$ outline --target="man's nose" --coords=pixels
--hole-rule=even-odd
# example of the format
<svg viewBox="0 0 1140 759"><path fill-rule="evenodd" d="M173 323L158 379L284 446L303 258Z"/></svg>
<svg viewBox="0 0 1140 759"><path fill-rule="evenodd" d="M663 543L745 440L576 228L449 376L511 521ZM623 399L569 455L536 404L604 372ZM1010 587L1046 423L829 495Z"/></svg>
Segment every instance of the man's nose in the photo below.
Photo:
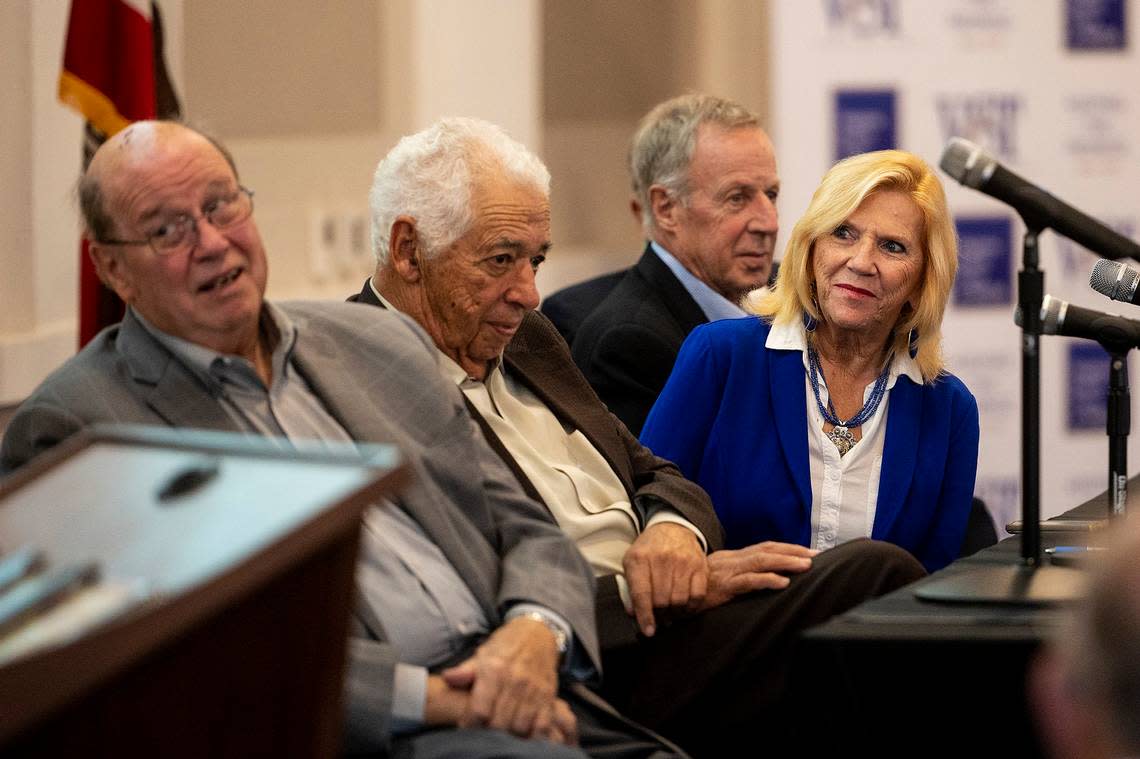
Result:
<svg viewBox="0 0 1140 759"><path fill-rule="evenodd" d="M529 310L537 308L540 298L536 283L536 269L528 259L523 259L517 266L513 281L506 294L509 302L517 304Z"/></svg>
<svg viewBox="0 0 1140 759"><path fill-rule="evenodd" d="M755 233L772 234L776 233L778 229L778 213L774 201L764 193L760 193L752 204L752 213L749 221L748 230Z"/></svg>
<svg viewBox="0 0 1140 759"><path fill-rule="evenodd" d="M194 233L196 238L195 255L212 255L222 252L230 246L230 242L224 231L217 228L205 217L196 218Z"/></svg>

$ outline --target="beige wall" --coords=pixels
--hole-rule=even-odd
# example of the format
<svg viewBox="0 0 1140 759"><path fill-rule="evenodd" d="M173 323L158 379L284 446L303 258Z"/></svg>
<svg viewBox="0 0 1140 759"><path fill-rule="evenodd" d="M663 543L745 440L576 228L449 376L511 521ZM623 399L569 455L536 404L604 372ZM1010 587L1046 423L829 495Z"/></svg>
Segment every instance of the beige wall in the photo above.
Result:
<svg viewBox="0 0 1140 759"><path fill-rule="evenodd" d="M0 256L0 404L20 398L74 350L78 257L78 227L72 192L80 160L81 122L55 101L68 4L59 0L40 2L24 1L4 4L4 22L0 26L0 91L4 92L4 128L0 137L0 236L5 241Z"/></svg>
<svg viewBox="0 0 1140 759"><path fill-rule="evenodd" d="M623 267L635 261L644 243L640 226L629 210L629 182L626 168L628 140L639 119L657 102L687 91L698 90L734 97L765 115L768 85L767 11L764 4L747 0L656 0L652 2L614 2L610 0L546 0L543 11L544 133L545 156L552 173L553 236L556 246L539 283L544 293L598 272Z"/></svg>
<svg viewBox="0 0 1140 759"><path fill-rule="evenodd" d="M32 119L25 117L32 109L31 64L31 13L27 5L11 9L5 22L0 25L0 50L6 50L0 72L0 91L6 93L4 100L14 118L5 118L5 128L0 131L0 176L5 189L0 207L0 224L9 251L20 251L19 255L5 253L5 264L0 282L0 334L11 334L30 329L35 323L33 291L26 284L32 280L34 269L33 262L32 195L29 189L32 172Z"/></svg>
<svg viewBox="0 0 1140 759"><path fill-rule="evenodd" d="M544 292L635 259L642 236L627 208L626 141L639 116L658 100L695 87L734 96L764 112L767 95L767 9L751 0L348 0L160 0L166 21L168 63L187 116L225 140L236 156L244 181L256 191L256 213L271 259L270 297L341 297L357 289L372 261L340 248L332 260L314 244L318 222L330 220L344 234L366 214L366 194L375 162L400 136L448 114L480 116L496 122L541 154L552 169L555 249L539 280ZM76 326L77 218L71 196L80 157L81 121L54 99L69 6L67 0L12 0L0 29L0 86L6 94L6 128L0 136L0 233L5 241L0 300L0 403L19 399L74 349Z"/></svg>
<svg viewBox="0 0 1140 759"><path fill-rule="evenodd" d="M184 47L185 77L183 88L187 113L211 130L232 138L335 136L374 131L380 122L381 100L380 58L380 6L373 0L325 0L316 14L312 3L275 0L193 0L184 5Z"/></svg>

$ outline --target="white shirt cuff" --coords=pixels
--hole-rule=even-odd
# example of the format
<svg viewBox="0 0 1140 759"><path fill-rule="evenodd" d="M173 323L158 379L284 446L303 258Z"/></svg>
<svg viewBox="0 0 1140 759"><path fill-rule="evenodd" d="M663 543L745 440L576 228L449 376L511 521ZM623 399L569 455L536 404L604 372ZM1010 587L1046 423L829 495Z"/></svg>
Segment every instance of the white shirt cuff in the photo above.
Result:
<svg viewBox="0 0 1140 759"><path fill-rule="evenodd" d="M678 524L687 528L696 536L701 546L704 553L708 554L708 545L706 539L698 528L686 519L678 512L671 507L665 506L660 506L655 510L646 523L646 529L656 524L665 522ZM619 583L619 591L621 587Z"/></svg>
<svg viewBox="0 0 1140 759"><path fill-rule="evenodd" d="M397 662L395 669L391 718L392 732L397 734L410 731L423 725L425 712L428 670L423 667Z"/></svg>
<svg viewBox="0 0 1140 759"><path fill-rule="evenodd" d="M630 593L628 583L623 574L616 574L615 577L620 599L627 614L633 615L632 599Z"/></svg>

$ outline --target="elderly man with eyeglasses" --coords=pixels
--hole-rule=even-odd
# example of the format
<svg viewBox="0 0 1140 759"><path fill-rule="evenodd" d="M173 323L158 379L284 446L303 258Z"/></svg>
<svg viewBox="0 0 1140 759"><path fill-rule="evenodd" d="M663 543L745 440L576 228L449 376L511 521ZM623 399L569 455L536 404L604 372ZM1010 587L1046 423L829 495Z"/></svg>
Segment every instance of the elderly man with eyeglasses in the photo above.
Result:
<svg viewBox="0 0 1140 759"><path fill-rule="evenodd" d="M127 314L51 375L16 412L0 447L0 471L15 468L92 423L115 422L224 430L271 437L283 447L362 442L395 442L415 470L415 482L395 499L366 510L357 573L357 601L346 691L350 747L375 755L388 751L407 756L623 757L676 755L671 747L629 722L574 681L597 674L600 658L594 621L592 573L583 558L536 502L528 498L473 425L457 389L440 377L432 343L409 319L368 306L342 303L270 303L263 299L268 274L265 252L252 216L252 193L240 185L234 163L216 143L189 128L168 122L139 122L101 146L80 185L80 203L98 276L127 304Z"/></svg>

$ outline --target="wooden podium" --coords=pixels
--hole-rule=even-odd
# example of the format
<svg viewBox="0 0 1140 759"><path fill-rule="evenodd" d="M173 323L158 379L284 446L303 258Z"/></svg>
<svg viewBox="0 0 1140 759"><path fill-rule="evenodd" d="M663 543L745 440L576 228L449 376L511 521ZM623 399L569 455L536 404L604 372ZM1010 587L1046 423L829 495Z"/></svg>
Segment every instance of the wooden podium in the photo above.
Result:
<svg viewBox="0 0 1140 759"><path fill-rule="evenodd" d="M334 756L340 751L342 716L341 692L361 510L403 484L409 475L391 446L347 446L317 454L283 450L278 442L220 433L118 427L97 429L72 439L0 482L0 559L24 545L42 549L49 569L95 563L100 574L95 586L132 588L132 601L107 621L75 632L75 638L0 666L0 752L3 756L170 757ZM83 590L54 607L61 615L88 590ZM26 634L42 617L19 628Z"/></svg>

